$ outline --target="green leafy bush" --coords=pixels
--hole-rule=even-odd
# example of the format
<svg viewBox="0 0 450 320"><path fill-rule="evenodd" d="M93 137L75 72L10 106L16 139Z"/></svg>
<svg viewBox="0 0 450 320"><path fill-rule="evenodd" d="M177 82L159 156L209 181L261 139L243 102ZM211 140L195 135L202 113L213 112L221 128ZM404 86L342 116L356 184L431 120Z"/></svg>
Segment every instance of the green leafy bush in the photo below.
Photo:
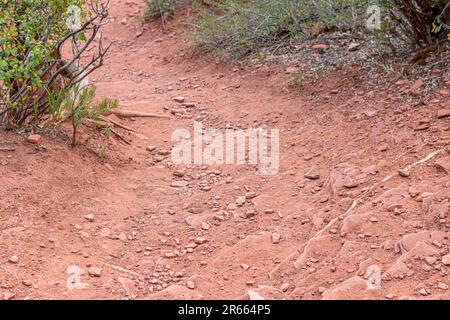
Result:
<svg viewBox="0 0 450 320"><path fill-rule="evenodd" d="M7 124L13 127L19 127L28 122L39 122L42 117L50 112L50 100L59 94L56 92L76 87L93 71L102 65L103 58L110 47L104 48L100 39L97 54L87 63L83 66L80 61L83 53L92 45L108 15L107 4L97 0L24 0L18 1L0 0L0 123ZM66 46L72 46L72 55L63 57L62 48ZM53 104L58 101L54 99Z"/></svg>

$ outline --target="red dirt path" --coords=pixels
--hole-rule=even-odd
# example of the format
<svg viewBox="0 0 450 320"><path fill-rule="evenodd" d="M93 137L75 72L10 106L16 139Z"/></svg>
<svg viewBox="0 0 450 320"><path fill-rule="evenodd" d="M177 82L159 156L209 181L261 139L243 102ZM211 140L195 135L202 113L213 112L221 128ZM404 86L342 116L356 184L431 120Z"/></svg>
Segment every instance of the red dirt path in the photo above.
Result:
<svg viewBox="0 0 450 320"><path fill-rule="evenodd" d="M141 2L112 0L113 22L106 27L106 39L117 41L103 68L93 76L100 95L119 99L124 109L163 113L176 106L173 97L182 96L196 104L187 117L166 119L139 119L123 122L138 133L120 132L132 141L130 147L113 138L107 166L81 145L73 151L61 137L44 136L44 148L36 148L12 133L0 132L0 146L13 145L15 152L0 152L0 297L20 299L231 299L244 298L315 299L355 299L448 298L449 272L450 155L445 150L432 159L411 169L408 177L400 177L396 171L450 145L449 118L437 118L438 111L449 108L447 91L436 92L424 98L424 104L415 105L404 96L406 83L366 90L364 75L355 67L349 67L296 90L287 90L290 79L281 65L234 68L203 59L189 59L191 47L176 24L163 34L157 24L142 25L137 16L144 6ZM177 128L191 128L195 119L202 119L205 126L223 129L262 126L281 129L281 165L279 175L263 178L253 166L177 167L170 164L171 134ZM68 266L77 266L85 271L80 279L84 288L67 288ZM381 286L370 290L367 284L368 272L377 268L381 271ZM189 184L186 188L171 188L175 171L182 169ZM305 179L304 172L311 169L318 171L319 179ZM84 133L82 142L92 147L100 143ZM238 197L248 195L244 205L232 208ZM249 209L257 213L252 219L243 217ZM150 144L157 148L152 152L145 150ZM93 222L85 219L88 214L94 214ZM144 34L136 39L137 32L142 30Z"/></svg>

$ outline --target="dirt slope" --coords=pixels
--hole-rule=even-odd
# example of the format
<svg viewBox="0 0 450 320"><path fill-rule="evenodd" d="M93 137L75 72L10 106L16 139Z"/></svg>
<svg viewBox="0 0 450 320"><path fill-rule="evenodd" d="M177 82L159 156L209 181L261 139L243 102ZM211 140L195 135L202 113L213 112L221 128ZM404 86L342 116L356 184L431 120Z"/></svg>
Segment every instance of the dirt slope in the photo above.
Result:
<svg viewBox="0 0 450 320"><path fill-rule="evenodd" d="M443 89L424 98L420 105L409 100L410 84L400 81L388 88L380 86L367 91L365 76L355 67L349 67L295 90L289 88L290 77L281 66L272 65L232 67L219 65L212 61L190 59L191 46L181 34L182 29L174 24L163 34L156 24L142 25L138 17L142 2L111 0L113 21L106 29L107 40L117 40L104 68L92 77L101 95L119 99L124 109L170 114L172 108L179 107L173 98L180 95L196 104L183 117L171 115L171 119L138 119L123 122L137 133L120 132L132 142L130 146L113 139L107 166L83 146L72 151L61 137L44 136L44 147L38 148L25 143L22 137L0 131L0 147L13 146L16 151L0 153L0 297L20 299L119 299L276 298L286 299L385 298L448 298L450 258L449 251L450 157L446 149L450 144L449 117L438 118L438 112L449 109L448 90ZM205 126L219 129L256 127L279 128L281 133L281 165L279 174L269 177L260 176L254 166L175 166L170 163L171 137L173 130L181 128L191 129L194 120L202 120ZM101 143L85 134L83 142L92 148ZM397 170L426 159L400 176ZM189 183L184 187L173 187L172 182L181 180ZM367 277L382 284L367 285ZM314 173L314 179L305 177L305 172ZM156 146L156 151L148 151L147 146Z"/></svg>

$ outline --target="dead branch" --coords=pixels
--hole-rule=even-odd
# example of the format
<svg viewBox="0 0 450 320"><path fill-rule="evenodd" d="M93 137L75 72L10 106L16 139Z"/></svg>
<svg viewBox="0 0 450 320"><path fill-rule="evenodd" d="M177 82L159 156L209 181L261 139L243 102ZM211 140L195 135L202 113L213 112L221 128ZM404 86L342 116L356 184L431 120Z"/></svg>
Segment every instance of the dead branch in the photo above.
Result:
<svg viewBox="0 0 450 320"><path fill-rule="evenodd" d="M111 111L111 113L119 117L124 118L141 117L158 118L163 118L170 119L170 116L166 115L152 113L148 113L130 110L115 110Z"/></svg>
<svg viewBox="0 0 450 320"><path fill-rule="evenodd" d="M103 121L108 122L115 126L131 132L136 132L131 128L126 126L116 121L103 116L102 116L99 118Z"/></svg>

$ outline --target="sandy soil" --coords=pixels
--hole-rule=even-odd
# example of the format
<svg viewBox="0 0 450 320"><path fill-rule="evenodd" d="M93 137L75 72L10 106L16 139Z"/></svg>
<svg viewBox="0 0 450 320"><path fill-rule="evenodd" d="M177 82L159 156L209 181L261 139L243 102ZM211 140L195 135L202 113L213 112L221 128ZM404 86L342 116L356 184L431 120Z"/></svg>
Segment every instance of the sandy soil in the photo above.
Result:
<svg viewBox="0 0 450 320"><path fill-rule="evenodd" d="M106 27L106 39L117 41L103 68L92 77L100 95L120 99L120 108L171 115L171 119L147 119L119 120L137 132L118 131L132 142L129 146L112 137L107 164L88 150L101 146L101 140L86 133L82 134L81 145L72 151L63 135L44 135L43 147L26 144L24 137L0 131L0 147L13 147L16 151L0 152L0 298L21 299L350 299L449 298L450 157L447 150L450 142L449 117L438 117L439 113L449 109L448 89L442 89L423 98L419 105L409 100L411 85L400 81L387 88L380 86L367 91L365 75L356 66L343 69L297 89L289 88L290 77L283 66L267 64L236 67L218 64L212 59L191 59L192 46L183 35L183 28L173 22L164 33L156 23L142 25L139 18L143 2L111 0L113 22ZM263 177L252 165L176 166L170 163L171 135L174 129L192 129L194 120L201 120L205 126L219 129L261 127L280 129L281 140L281 167L277 176ZM170 110L181 106L172 99L179 95L196 105L181 116L172 115ZM422 159L427 159L399 175L398 171ZM173 181L184 181L184 187L173 187Z"/></svg>

